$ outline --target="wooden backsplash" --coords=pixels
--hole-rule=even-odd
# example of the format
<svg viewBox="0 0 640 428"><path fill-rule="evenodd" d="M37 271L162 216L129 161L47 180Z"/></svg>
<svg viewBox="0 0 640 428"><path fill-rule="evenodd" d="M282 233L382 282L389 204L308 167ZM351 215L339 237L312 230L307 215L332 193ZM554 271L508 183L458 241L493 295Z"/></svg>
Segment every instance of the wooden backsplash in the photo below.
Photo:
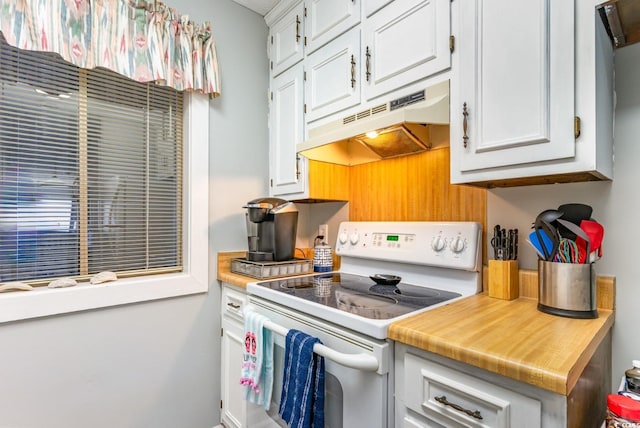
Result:
<svg viewBox="0 0 640 428"><path fill-rule="evenodd" d="M411 221L476 221L486 225L486 190L466 186L450 185L449 180L449 147L430 151L421 154L354 166L350 175L350 217L351 221L366 220Z"/></svg>
<svg viewBox="0 0 640 428"><path fill-rule="evenodd" d="M486 232L486 190L469 186L451 185L449 181L450 174L449 147L445 147L414 155L348 167L318 162L310 161L311 193L321 198L349 200L349 220L354 221L476 221L481 223Z"/></svg>

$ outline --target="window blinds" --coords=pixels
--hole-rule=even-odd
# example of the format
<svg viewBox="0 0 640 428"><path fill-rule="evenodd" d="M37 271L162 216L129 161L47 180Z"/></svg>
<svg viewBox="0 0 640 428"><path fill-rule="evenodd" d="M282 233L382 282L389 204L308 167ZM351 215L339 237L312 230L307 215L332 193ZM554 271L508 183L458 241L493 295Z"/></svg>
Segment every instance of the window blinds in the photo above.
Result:
<svg viewBox="0 0 640 428"><path fill-rule="evenodd" d="M0 44L0 281L32 281L44 283L53 278L66 276L83 277L107 270L116 271L121 276L180 271L182 262L182 94L170 88L136 82L104 69L85 70L66 63L55 54L19 50L4 43Z"/></svg>

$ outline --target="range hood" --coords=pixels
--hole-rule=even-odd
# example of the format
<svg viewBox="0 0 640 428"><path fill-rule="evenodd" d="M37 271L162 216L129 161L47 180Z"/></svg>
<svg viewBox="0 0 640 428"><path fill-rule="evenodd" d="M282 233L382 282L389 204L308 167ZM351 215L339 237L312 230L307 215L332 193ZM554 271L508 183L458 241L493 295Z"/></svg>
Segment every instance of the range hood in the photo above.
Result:
<svg viewBox="0 0 640 428"><path fill-rule="evenodd" d="M296 149L299 154L313 160L350 166L375 161L420 153L430 149L432 145L429 139L429 125L445 125L449 123L449 81L447 80L415 93L391 101L309 130L309 139L297 145Z"/></svg>

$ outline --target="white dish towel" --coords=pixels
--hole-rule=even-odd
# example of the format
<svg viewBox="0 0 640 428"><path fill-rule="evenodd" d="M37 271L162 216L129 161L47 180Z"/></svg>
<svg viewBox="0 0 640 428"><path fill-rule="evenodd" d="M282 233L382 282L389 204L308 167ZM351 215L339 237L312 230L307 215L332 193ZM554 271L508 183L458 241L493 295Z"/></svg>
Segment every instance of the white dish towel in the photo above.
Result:
<svg viewBox="0 0 640 428"><path fill-rule="evenodd" d="M244 314L244 340L243 357L240 383L246 386L246 400L261 406L267 411L270 406L273 384L273 348L274 344L272 332L264 327L264 323L269 320L265 316L251 311Z"/></svg>

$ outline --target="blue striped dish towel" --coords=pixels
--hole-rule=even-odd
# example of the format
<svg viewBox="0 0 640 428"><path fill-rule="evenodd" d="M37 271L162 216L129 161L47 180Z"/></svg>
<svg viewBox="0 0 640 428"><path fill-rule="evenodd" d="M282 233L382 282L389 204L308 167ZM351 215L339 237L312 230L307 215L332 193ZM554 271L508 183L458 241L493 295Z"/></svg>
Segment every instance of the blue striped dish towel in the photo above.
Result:
<svg viewBox="0 0 640 428"><path fill-rule="evenodd" d="M244 344L242 365L240 383L246 386L246 400L259 405L268 410L270 406L273 384L273 348L274 344L272 332L268 329L264 328L264 324L268 319L263 315L250 311L244 315L244 335L245 339Z"/></svg>
<svg viewBox="0 0 640 428"><path fill-rule="evenodd" d="M313 353L313 345L322 341L292 328L286 336L283 382L279 411L280 417L287 423L290 428L324 428L324 384L325 368L324 357Z"/></svg>

